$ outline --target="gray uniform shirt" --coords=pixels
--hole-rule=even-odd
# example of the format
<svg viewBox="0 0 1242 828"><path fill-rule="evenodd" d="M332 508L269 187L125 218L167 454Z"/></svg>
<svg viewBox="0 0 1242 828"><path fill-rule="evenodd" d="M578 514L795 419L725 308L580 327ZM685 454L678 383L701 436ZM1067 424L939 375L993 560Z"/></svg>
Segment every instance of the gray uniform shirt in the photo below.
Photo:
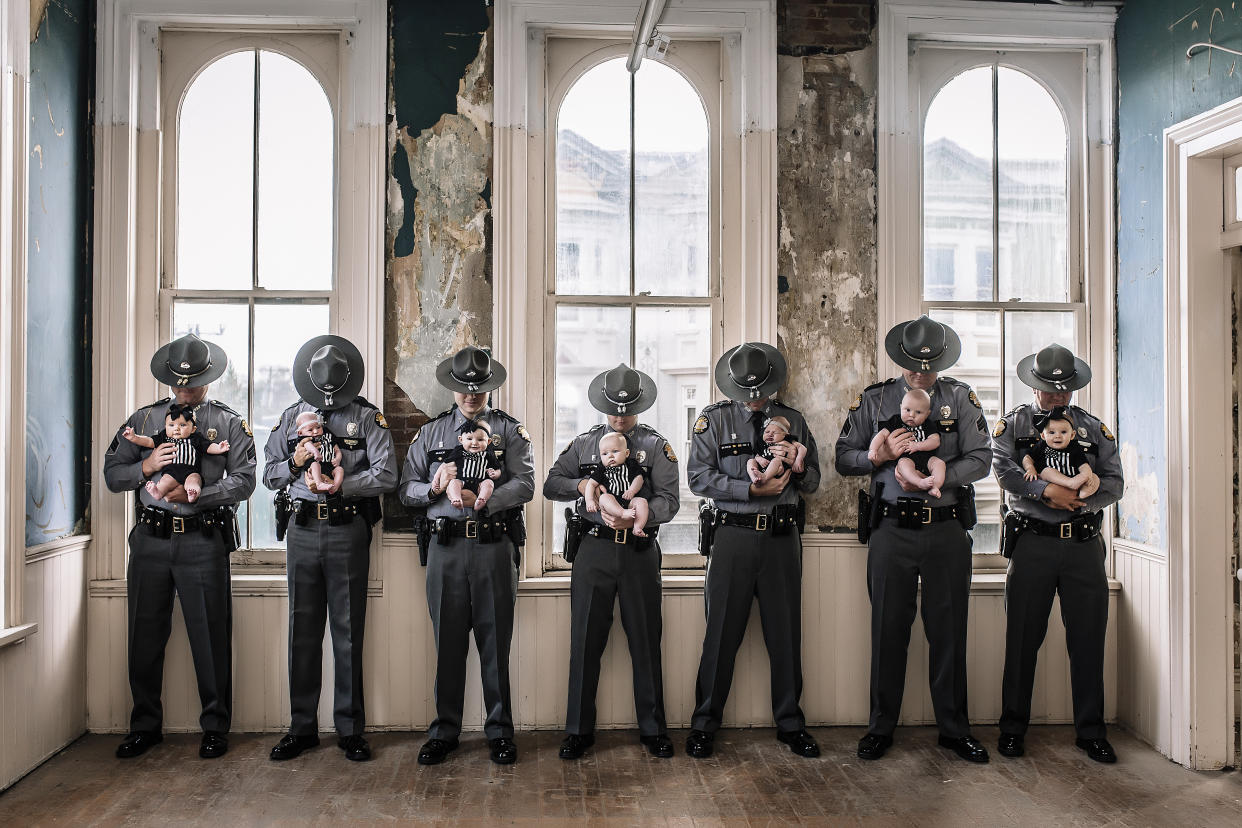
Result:
<svg viewBox="0 0 1242 828"><path fill-rule="evenodd" d="M957 501L957 488L974 482L987 475L992 456L986 421L974 393L968 385L950 377L939 376L929 392L932 410L927 421L940 429L941 447L934 453L946 463L946 478L942 496L934 505L951 505ZM903 378L895 378L868 387L851 408L836 444L836 470L844 476L869 474L874 483L883 483L882 500L893 503L900 497L930 499L924 491L905 492L895 478L896 461L875 468L867 456L871 441L881 429L879 424L900 413L901 401L910 388Z"/></svg>
<svg viewBox="0 0 1242 828"><path fill-rule="evenodd" d="M332 432L334 444L341 450L341 466L345 473L339 494L347 499L379 496L392 490L397 484L397 468L391 435L381 412L369 405L355 400L342 408L323 413L325 431ZM285 410L269 436L265 449L266 464L263 480L268 489L279 490L288 484L290 497L295 499L326 500L327 494L312 493L305 484L305 469L294 473L289 462L300 439L297 433L296 420L301 413L317 411L315 407L304 401L299 401Z"/></svg>
<svg viewBox="0 0 1242 828"><path fill-rule="evenodd" d="M239 503L250 497L256 486L256 453L253 439L245 422L236 412L218 401L208 400L194 408L197 432L212 442L229 440L230 450L222 455L202 454L203 490L195 503L171 503L155 500L143 489L148 479L143 476L141 466L143 460L153 450L140 447L120 436L126 425L137 433L151 438L164 428L168 409L173 400L166 398L136 411L118 430L116 437L106 452L103 471L106 485L113 492L138 491L142 503L183 515L193 515L223 505ZM159 470L152 478L158 480L164 471Z"/></svg>
<svg viewBox="0 0 1242 828"><path fill-rule="evenodd" d="M1068 406L1067 410L1075 426L1077 442L1100 481L1100 486L1096 493L1084 499L1086 506L1074 512L1056 509L1040 502L1048 482L1037 478L1033 481L1025 481L1021 458L1026 449L1039 439L1033 424L1033 417L1041 412L1033 402L1014 408L999 421L992 437L993 469L1000 485L1008 494L1007 500L1013 509L1026 516L1049 523L1061 523L1076 515L1097 512L1119 500L1123 492L1124 481L1115 437L1100 420L1077 406Z"/></svg>
<svg viewBox="0 0 1242 828"><path fill-rule="evenodd" d="M743 403L735 401L719 402L706 407L694 425L688 469L689 487L696 495L713 499L716 508L735 513L771 512L774 506L797 503L800 493L814 492L818 487L821 475L816 442L800 412L775 400L770 400L762 410L763 419L783 415L790 423L789 440L806 445L805 472L792 475L791 483L778 495L752 498L749 493L751 482L745 465L755 454L755 432L751 412Z"/></svg>
<svg viewBox="0 0 1242 828"><path fill-rule="evenodd" d="M676 456L668 442L657 432L645 424L636 424L634 428L625 434L629 442L632 457L642 469L645 481L644 490L651 489L648 496L650 512L648 527L668 522L680 509L678 468ZM600 424L574 438L561 453L549 471L543 487L543 497L555 501L576 501L575 511L592 523L604 525L600 513L587 513L584 500L579 494L578 485L600 465L598 442L609 430L605 424Z"/></svg>
<svg viewBox="0 0 1242 828"><path fill-rule="evenodd" d="M398 493L403 504L425 510L428 518L446 517L456 520L474 519L480 514L471 507L454 507L442 491L434 498L430 494L431 481L440 465L451 460L458 443L459 430L468 418L456 406L424 425L409 448L402 474ZM488 406L475 419L485 419L492 428L492 447L504 467L483 512L494 515L525 504L534 497L534 474L532 446L524 426L503 412Z"/></svg>

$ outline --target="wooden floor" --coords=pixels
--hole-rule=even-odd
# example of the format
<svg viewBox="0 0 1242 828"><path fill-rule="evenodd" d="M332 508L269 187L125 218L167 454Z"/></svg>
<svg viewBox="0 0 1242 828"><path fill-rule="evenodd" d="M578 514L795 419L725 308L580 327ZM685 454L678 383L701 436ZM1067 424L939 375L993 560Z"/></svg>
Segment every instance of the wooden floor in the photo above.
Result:
<svg viewBox="0 0 1242 828"><path fill-rule="evenodd" d="M422 768L415 761L422 734L372 733L375 760L369 763L349 763L332 740L294 760L277 764L266 757L277 735L234 734L228 755L212 762L197 759L197 735L175 734L137 760L121 761L112 756L120 737L88 734L0 796L0 825L157 825L203 823L226 826L316 823L333 824L403 821L490 825L523 822L645 824L739 824L997 825L1242 826L1242 777L1230 772L1195 773L1174 765L1123 732L1110 734L1121 759L1114 767L1094 763L1073 747L1070 727L1042 727L1028 735L1028 756L1012 760L994 754L990 765L969 765L936 746L934 728L899 728L895 747L879 762L863 762L854 755L859 728L814 728L824 753L820 760L795 757L766 730L721 731L714 758L696 761L684 756L684 732L674 733L678 755L669 761L649 758L629 731L602 732L594 749L576 763L557 759L559 732L518 733L519 762L506 768L490 764L481 734L470 734L444 765ZM975 733L992 751L997 736L995 728L977 728Z"/></svg>

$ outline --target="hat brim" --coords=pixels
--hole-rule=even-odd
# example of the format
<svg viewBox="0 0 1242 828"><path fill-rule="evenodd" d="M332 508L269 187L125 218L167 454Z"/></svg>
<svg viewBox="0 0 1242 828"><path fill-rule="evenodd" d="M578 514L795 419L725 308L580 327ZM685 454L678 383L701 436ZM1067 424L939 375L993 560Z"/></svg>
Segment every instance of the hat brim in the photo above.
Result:
<svg viewBox="0 0 1242 828"><path fill-rule="evenodd" d="M294 359L292 371L293 384L301 399L318 409L327 410L340 409L354 401L365 380L365 366L358 348L350 341L342 337L328 334L313 338L301 346ZM349 368L349 376L345 384L332 392L332 404L328 404L326 393L313 384L306 369L317 351L327 345L335 345L345 358Z"/></svg>
<svg viewBox="0 0 1242 828"><path fill-rule="evenodd" d="M199 339L208 347L210 365L206 371L189 379L185 385L181 384L181 377L172 372L168 365L168 354L171 342L158 349L152 357L150 367L152 375L160 382L175 388L185 388L206 386L223 375L227 369L229 359L223 348L211 341Z"/></svg>
<svg viewBox="0 0 1242 828"><path fill-rule="evenodd" d="M732 378L729 371L728 362L729 357L735 349L728 349L718 360L714 369L714 379L717 386L726 397L733 400L745 402L769 397L783 385L787 375L787 364L784 358L776 348L767 343L748 343L763 352L772 369L768 378L756 388L738 385ZM751 395L757 391L758 397Z"/></svg>
<svg viewBox="0 0 1242 828"><path fill-rule="evenodd" d="M924 361L907 355L902 348L902 339L906 326L917 320L913 320L895 325L885 336L885 349L890 358L901 368L924 373L937 372L947 369L956 363L961 353L961 341L955 331L950 327L941 323L946 334L944 350L936 358Z"/></svg>
<svg viewBox="0 0 1242 828"><path fill-rule="evenodd" d="M1034 369L1037 354L1031 354L1021 360L1017 365L1016 373L1021 382L1034 389L1053 393L1068 392L1078 390L1086 386L1091 381L1091 371L1089 365L1083 360L1074 356L1074 372L1069 381L1059 384L1045 380L1035 374Z"/></svg>
<svg viewBox="0 0 1242 828"><path fill-rule="evenodd" d="M645 373L635 370L639 377L640 393L636 401L626 403L624 412L618 411L618 404L608 399L604 392L605 380L608 371L600 373L588 384L587 395L592 407L604 414L615 416L627 416L639 414L650 408L656 400L657 390L654 380Z"/></svg>
<svg viewBox="0 0 1242 828"><path fill-rule="evenodd" d="M451 391L463 393L483 393L492 391L501 386L507 378L507 372L503 365L494 359L490 360L492 373L485 381L477 383L473 389L466 383L461 382L452 375L452 367L453 357L449 357L438 364L435 372L438 383Z"/></svg>

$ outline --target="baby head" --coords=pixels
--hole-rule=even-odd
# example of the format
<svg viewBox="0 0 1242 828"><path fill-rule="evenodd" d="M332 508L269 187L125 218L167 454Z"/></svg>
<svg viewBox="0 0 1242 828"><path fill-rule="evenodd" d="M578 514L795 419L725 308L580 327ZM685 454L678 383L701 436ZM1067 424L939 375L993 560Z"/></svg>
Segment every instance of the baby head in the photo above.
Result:
<svg viewBox="0 0 1242 828"><path fill-rule="evenodd" d="M900 413L902 422L907 426L919 426L927 419L931 409L931 400L929 394L923 389L911 388L902 399Z"/></svg>
<svg viewBox="0 0 1242 828"><path fill-rule="evenodd" d="M765 421L762 436L763 442L768 445L776 444L785 440L788 436L791 427L789 421L782 416L776 416Z"/></svg>
<svg viewBox="0 0 1242 828"><path fill-rule="evenodd" d="M1062 450L1066 449L1075 438L1075 426L1065 407L1057 406L1047 413L1034 418L1034 424L1046 444L1053 449Z"/></svg>
<svg viewBox="0 0 1242 828"><path fill-rule="evenodd" d="M184 406L174 403L168 407L165 424L165 433L171 439L185 439L192 435L196 429L196 419L192 406Z"/></svg>
<svg viewBox="0 0 1242 828"><path fill-rule="evenodd" d="M602 437L599 443L599 450L601 461L605 467L616 467L624 464L630 455L627 440L623 434L616 432L612 432Z"/></svg>
<svg viewBox="0 0 1242 828"><path fill-rule="evenodd" d="M484 420L467 420L459 429L459 442L465 451L473 453L480 453L486 449L491 439L491 432L490 425Z"/></svg>
<svg viewBox="0 0 1242 828"><path fill-rule="evenodd" d="M323 424L321 416L317 412L307 411L298 415L295 421L297 433L300 437L320 437L323 433Z"/></svg>

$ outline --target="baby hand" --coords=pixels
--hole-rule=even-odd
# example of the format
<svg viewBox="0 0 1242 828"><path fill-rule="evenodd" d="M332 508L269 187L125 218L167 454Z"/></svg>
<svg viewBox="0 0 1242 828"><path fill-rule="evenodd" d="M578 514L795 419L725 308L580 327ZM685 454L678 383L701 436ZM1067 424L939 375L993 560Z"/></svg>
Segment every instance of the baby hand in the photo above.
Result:
<svg viewBox="0 0 1242 828"><path fill-rule="evenodd" d="M1036 480L1038 476L1035 471L1029 470L1024 473L1024 480L1028 482Z"/></svg>
<svg viewBox="0 0 1242 828"><path fill-rule="evenodd" d="M230 445L228 440L223 440L218 444L222 452L226 452L230 450Z"/></svg>
<svg viewBox="0 0 1242 828"><path fill-rule="evenodd" d="M496 480L500 478L502 473L500 469L491 469L487 471L487 476L492 479Z"/></svg>

